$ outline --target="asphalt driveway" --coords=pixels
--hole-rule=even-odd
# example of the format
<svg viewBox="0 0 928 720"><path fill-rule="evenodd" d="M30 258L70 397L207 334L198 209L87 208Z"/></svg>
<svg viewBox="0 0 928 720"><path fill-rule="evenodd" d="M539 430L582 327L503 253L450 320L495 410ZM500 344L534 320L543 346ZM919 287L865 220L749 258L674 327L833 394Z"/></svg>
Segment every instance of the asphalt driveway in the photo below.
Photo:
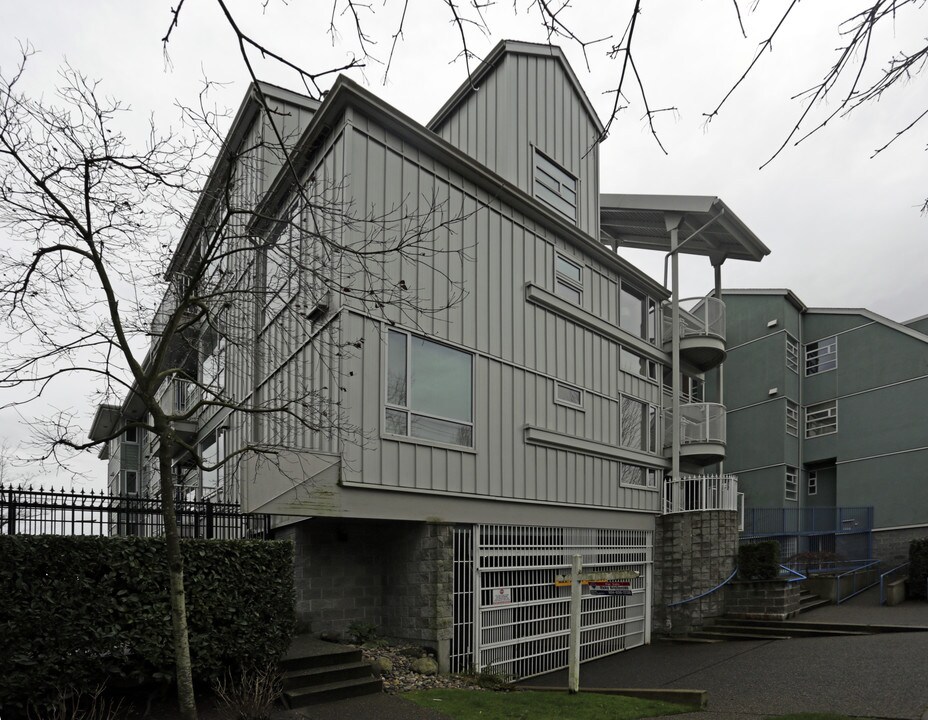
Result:
<svg viewBox="0 0 928 720"><path fill-rule="evenodd" d="M661 642L584 664L581 668L581 688L633 687L702 689L708 691L708 712L698 716L709 720L709 714L733 718L738 715L768 715L796 712L829 712L860 716L921 720L928 710L928 633L920 632L873 635L764 641L739 641L714 644L675 644ZM525 681L522 686L567 686L566 670Z"/></svg>

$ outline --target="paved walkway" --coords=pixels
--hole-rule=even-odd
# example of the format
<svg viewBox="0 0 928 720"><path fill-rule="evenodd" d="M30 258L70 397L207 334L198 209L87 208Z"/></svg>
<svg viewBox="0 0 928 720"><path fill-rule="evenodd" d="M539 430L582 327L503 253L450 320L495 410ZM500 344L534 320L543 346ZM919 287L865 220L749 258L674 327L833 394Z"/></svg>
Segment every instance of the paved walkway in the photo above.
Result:
<svg viewBox="0 0 928 720"><path fill-rule="evenodd" d="M794 712L828 712L867 717L928 720L928 632L905 632L863 636L794 639L781 641L736 641L713 644L677 644L661 642L584 664L581 669L581 687L638 687L707 689L708 711L672 716L673 720L754 720ZM446 717L438 711L421 708L401 698L387 695L376 695L319 705L280 716L293 719L334 720L373 718L380 720L439 720ZM909 602L893 608L879 607L878 591L865 593L840 606L830 606L802 615L801 620L849 623L928 626L928 603ZM567 686L566 670L525 681L523 686Z"/></svg>

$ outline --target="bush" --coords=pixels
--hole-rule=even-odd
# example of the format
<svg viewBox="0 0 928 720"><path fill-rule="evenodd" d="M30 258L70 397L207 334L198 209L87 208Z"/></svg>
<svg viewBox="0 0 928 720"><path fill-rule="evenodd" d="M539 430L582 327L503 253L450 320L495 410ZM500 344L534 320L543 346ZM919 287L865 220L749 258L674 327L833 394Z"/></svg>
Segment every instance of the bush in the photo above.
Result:
<svg viewBox="0 0 928 720"><path fill-rule="evenodd" d="M912 599L928 599L928 552L928 537L911 541L909 551L909 571L908 594Z"/></svg>
<svg viewBox="0 0 928 720"><path fill-rule="evenodd" d="M780 572L780 548L778 543L774 541L766 541L752 544L744 544L739 547L738 560L739 578L743 580L771 580L777 578Z"/></svg>
<svg viewBox="0 0 928 720"><path fill-rule="evenodd" d="M167 567L163 539L46 536L0 536L0 631L5 651L0 654L0 712L24 709L27 699L40 705L56 698L56 688L69 687L83 693L105 684L116 688L171 681L174 673ZM277 660L289 643L293 621L292 549L290 543L259 541L182 540L190 649L195 682L213 683L230 670L266 665Z"/></svg>

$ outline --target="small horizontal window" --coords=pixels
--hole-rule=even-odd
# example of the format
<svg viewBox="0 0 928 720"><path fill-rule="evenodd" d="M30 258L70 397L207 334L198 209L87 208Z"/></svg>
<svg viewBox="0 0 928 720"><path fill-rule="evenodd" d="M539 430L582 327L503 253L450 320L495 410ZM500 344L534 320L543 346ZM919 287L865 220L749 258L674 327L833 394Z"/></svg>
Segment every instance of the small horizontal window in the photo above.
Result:
<svg viewBox="0 0 928 720"><path fill-rule="evenodd" d="M555 258L555 294L577 305L582 305L583 281L583 270L582 266L567 259L556 253Z"/></svg>
<svg viewBox="0 0 928 720"><path fill-rule="evenodd" d="M627 486L654 489L658 489L658 471L652 468L647 468L623 463L620 467L620 485Z"/></svg>
<svg viewBox="0 0 928 720"><path fill-rule="evenodd" d="M641 376L652 381L657 381L657 362L643 357L623 347L620 350L620 369L625 372Z"/></svg>
<svg viewBox="0 0 928 720"><path fill-rule="evenodd" d="M555 382L555 403L566 405L576 408L583 408L584 394L582 390L578 388L558 382Z"/></svg>

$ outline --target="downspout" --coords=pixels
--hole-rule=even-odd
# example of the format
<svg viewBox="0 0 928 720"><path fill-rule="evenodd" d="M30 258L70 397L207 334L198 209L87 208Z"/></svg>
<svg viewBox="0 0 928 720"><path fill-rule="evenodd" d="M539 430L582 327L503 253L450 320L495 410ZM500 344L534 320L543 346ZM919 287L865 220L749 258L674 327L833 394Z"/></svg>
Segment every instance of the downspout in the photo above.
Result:
<svg viewBox="0 0 928 720"><path fill-rule="evenodd" d="M722 302L722 292L721 267L725 259L725 255L711 259L714 270L714 275L715 287L714 294L715 298ZM717 402L724 407L724 361L717 367ZM724 459L718 463L718 472L719 476L724 475ZM727 412L726 414L726 443L727 441ZM726 316L726 338L727 336L727 314Z"/></svg>
<svg viewBox="0 0 928 720"><path fill-rule="evenodd" d="M678 248L683 245L679 241L679 230L683 217L679 214L667 214L665 218L666 226L670 233L670 250L668 254L671 259L671 301L672 329L671 334L672 352L671 356L672 384L672 424L671 428L672 446L672 461L671 478L675 483L680 480L680 450L681 446L680 427L680 393L681 387L679 322L680 318L679 297L679 263Z"/></svg>

